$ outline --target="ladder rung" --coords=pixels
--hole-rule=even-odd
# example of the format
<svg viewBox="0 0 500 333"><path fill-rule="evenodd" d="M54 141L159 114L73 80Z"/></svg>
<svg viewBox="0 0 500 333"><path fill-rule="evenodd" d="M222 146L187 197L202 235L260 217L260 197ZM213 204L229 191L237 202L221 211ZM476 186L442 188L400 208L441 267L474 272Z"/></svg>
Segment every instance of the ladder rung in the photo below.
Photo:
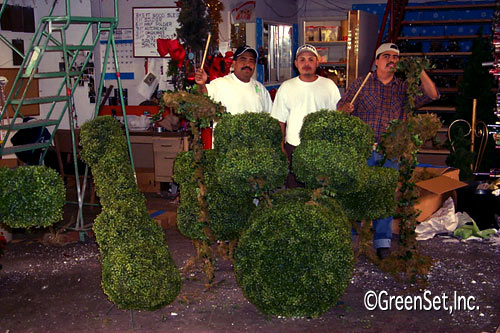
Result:
<svg viewBox="0 0 500 333"><path fill-rule="evenodd" d="M69 51L76 51L80 50L85 51L90 51L94 49L94 46L92 45L66 45L66 50ZM46 51L64 51L64 47L61 45L56 45L54 46L48 46L46 47Z"/></svg>
<svg viewBox="0 0 500 333"><path fill-rule="evenodd" d="M46 16L41 19L43 21L62 24L61 23L74 23L115 23L119 20L113 17L99 17L79 16Z"/></svg>
<svg viewBox="0 0 500 333"><path fill-rule="evenodd" d="M66 73L67 72L41 72L43 73L38 73L34 74L34 78L40 79L41 78L52 78L65 77ZM68 73L71 78L77 76L82 73L78 71L72 71ZM23 74L22 78L28 78L29 76L30 75L24 74Z"/></svg>
<svg viewBox="0 0 500 333"><path fill-rule="evenodd" d="M38 97L26 98L22 101L22 105L26 105L39 104L57 102L63 101L67 101L68 100L68 96L48 96L44 97ZM17 105L21 103L21 99L11 100L11 104L13 104Z"/></svg>
<svg viewBox="0 0 500 333"><path fill-rule="evenodd" d="M13 124L11 130L16 130L28 128L32 128L46 126L44 127L56 125L60 121L53 119L42 119L40 120L34 120L26 122ZM8 130L10 125L1 125L0 128L2 130Z"/></svg>
<svg viewBox="0 0 500 333"><path fill-rule="evenodd" d="M36 149L43 148L47 148L50 146L50 142L44 142L42 143L35 143L24 145L19 145L6 148L5 147L2 151L1 149L1 155L8 155L13 154L18 152L29 151Z"/></svg>

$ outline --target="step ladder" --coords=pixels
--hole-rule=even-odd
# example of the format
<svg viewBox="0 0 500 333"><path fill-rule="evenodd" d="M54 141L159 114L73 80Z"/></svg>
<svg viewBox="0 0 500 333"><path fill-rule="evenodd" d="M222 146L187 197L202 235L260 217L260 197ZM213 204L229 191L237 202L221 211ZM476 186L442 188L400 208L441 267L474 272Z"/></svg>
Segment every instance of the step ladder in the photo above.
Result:
<svg viewBox="0 0 500 333"><path fill-rule="evenodd" d="M102 34L107 33L107 41L93 117L97 117L102 98L102 93L108 57L111 50L113 54L118 87L124 120L126 136L132 168L134 170L128 126L114 34L114 30L118 25L118 0L114 0L114 17L72 16L70 0L65 0L66 13L62 16L53 14L58 1L54 0L48 15L41 18L25 55L21 53L1 34L0 39L21 56L23 60L18 73L3 106L0 118L0 130L3 138L0 148L0 157L20 152L27 152L42 148L39 164L42 164L45 156L65 113L68 113L69 124L73 149L73 159L79 208L77 220L74 229L78 231L84 231L88 230L84 223L83 216L83 200L89 168L85 169L82 187L79 178L77 163L77 150L75 137L74 96L75 91L83 77L84 72L90 61ZM50 139L45 141L9 147L5 146L10 138L16 131L30 128L39 128L41 133L47 128L52 129ZM42 119L20 123L18 119L24 119L23 106L35 104L46 104L50 105L47 115ZM27 91L36 79L45 81L52 85L57 81L56 94L49 96L27 97ZM40 71L42 60L47 57L59 57L63 59L64 65L64 70L48 71ZM82 31L79 40L68 40L67 32L70 28L74 32L77 25ZM4 0L0 10L0 19L5 10L8 0ZM77 58L83 61L77 65Z"/></svg>

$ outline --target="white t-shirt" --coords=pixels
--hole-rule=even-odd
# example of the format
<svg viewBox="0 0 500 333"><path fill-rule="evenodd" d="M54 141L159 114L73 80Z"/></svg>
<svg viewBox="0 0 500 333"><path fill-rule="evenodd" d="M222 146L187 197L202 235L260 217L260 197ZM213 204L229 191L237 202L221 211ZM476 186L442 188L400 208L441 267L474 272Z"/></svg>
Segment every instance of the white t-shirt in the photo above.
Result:
<svg viewBox="0 0 500 333"><path fill-rule="evenodd" d="M252 78L248 83L242 81L237 78L234 73L216 79L206 85L209 96L226 107L228 113L235 115L236 114L247 112L270 112L272 107L272 102L268 91L261 83Z"/></svg>
<svg viewBox="0 0 500 333"><path fill-rule="evenodd" d="M272 117L286 124L286 134L285 139L287 143L296 146L300 145L300 138L299 134L302 126L304 117L321 109L336 109L336 104L341 98L340 93L338 88L332 80L320 76L313 82L305 82L296 77L283 82L276 94L271 114Z"/></svg>

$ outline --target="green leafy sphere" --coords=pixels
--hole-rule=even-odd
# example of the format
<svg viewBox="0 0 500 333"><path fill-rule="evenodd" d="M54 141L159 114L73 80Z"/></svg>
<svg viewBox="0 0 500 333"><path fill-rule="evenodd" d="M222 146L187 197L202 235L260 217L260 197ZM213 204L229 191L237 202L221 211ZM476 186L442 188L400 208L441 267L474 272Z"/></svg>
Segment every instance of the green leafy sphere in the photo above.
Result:
<svg viewBox="0 0 500 333"><path fill-rule="evenodd" d="M353 271L353 254L349 224L346 216L333 199L328 197L312 200L312 191L303 189L293 189L272 198L272 207L257 209L251 216L251 227L242 234L235 255L235 273L238 282L248 300L265 314L292 317L316 317L326 312L332 308L345 291Z"/></svg>
<svg viewBox="0 0 500 333"><path fill-rule="evenodd" d="M399 173L393 169L381 167L368 167L365 172L367 176L365 182L360 191L346 194L336 197L342 205L349 219L358 221L365 220L371 220L384 217L393 216L396 210L395 191L397 185Z"/></svg>
<svg viewBox="0 0 500 333"><path fill-rule="evenodd" d="M181 287L181 280L179 272L173 260L165 243L159 245L156 241L150 242L146 241L138 245L134 243L124 243L111 250L109 254L103 257L102 270L102 287L108 298L121 309L147 310L151 311L159 309L173 301L180 291Z"/></svg>
<svg viewBox="0 0 500 333"><path fill-rule="evenodd" d="M237 150L243 147L250 148L259 148L272 147L280 149L282 137L281 129L278 121L265 112L258 113L254 112L246 112L236 115L224 114L214 130L214 142L215 150L223 154L233 150Z"/></svg>
<svg viewBox="0 0 500 333"><path fill-rule="evenodd" d="M2 186L0 190L0 221L11 227L16 228L45 227L52 225L62 219L66 193L65 187L63 181L57 172L53 169L43 166L23 166L12 170L5 168L0 168L0 183Z"/></svg>
<svg viewBox="0 0 500 333"><path fill-rule="evenodd" d="M310 114L305 117L300 133L301 141L306 142L310 140L325 140L343 146L348 146L353 147L356 152L367 161L371 153L374 140L374 133L370 126L357 117L332 110L323 109Z"/></svg>
<svg viewBox="0 0 500 333"><path fill-rule="evenodd" d="M354 147L347 145L340 145L335 142L329 142L325 140L308 140L300 144L295 150L293 154L292 165L293 171L299 181L304 182L307 188L315 188L326 186L336 193L350 193L359 191L365 182L366 172L367 167L366 160L362 155L358 153Z"/></svg>

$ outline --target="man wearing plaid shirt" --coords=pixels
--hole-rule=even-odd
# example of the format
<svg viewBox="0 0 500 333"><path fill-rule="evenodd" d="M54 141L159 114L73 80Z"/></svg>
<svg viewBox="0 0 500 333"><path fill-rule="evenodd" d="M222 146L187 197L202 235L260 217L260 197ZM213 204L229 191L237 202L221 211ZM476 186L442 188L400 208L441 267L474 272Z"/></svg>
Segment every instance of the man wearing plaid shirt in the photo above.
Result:
<svg viewBox="0 0 500 333"><path fill-rule="evenodd" d="M366 77L360 77L352 83L337 105L338 110L358 117L369 125L374 130L376 143L388 127L390 121L395 119L406 120L405 107L407 83L394 76L396 65L399 60L399 50L396 44L390 43L384 43L376 51L376 71L369 77L359 93L354 103L350 103ZM375 230L374 247L377 251L377 255L382 259L388 256L392 237L392 216L372 221ZM417 108L439 98L439 93L436 87L425 71L421 72L421 88L424 94L416 99ZM368 161L368 166L376 166L383 157L374 150ZM383 167L398 169L397 162L387 160Z"/></svg>

